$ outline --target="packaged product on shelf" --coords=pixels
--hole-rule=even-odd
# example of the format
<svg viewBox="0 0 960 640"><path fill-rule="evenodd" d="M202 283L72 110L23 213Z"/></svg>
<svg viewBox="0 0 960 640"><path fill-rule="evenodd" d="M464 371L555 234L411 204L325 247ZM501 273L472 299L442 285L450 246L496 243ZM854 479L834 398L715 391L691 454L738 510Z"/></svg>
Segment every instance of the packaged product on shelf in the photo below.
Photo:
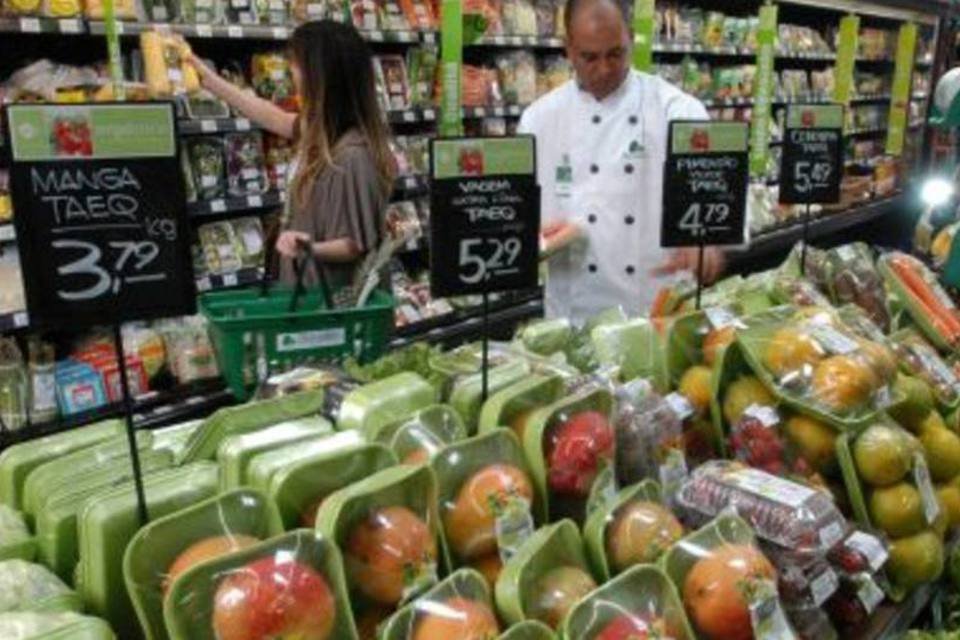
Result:
<svg viewBox="0 0 960 640"><path fill-rule="evenodd" d="M841 579L823 557L799 559L788 550L779 549L774 545L762 544L761 548L777 569L778 577L778 592L784 604L788 607L788 611L795 611L799 609L819 609L837 590Z"/></svg>
<svg viewBox="0 0 960 640"><path fill-rule="evenodd" d="M434 8L434 4L428 0L399 0L401 8L408 24L412 29L426 31L436 29L438 21Z"/></svg>
<svg viewBox="0 0 960 640"><path fill-rule="evenodd" d="M406 61L410 83L410 101L413 106L431 106L434 102L438 63L438 49L434 46L424 46L412 47L408 50Z"/></svg>
<svg viewBox="0 0 960 640"><path fill-rule="evenodd" d="M386 621L379 635L385 640L407 640L439 637L462 638L490 638L499 637L500 627L494 609L490 592L480 574L473 570L462 569L453 573L412 603L404 607Z"/></svg>
<svg viewBox="0 0 960 640"><path fill-rule="evenodd" d="M841 578L838 589L827 602L824 608L828 613L832 622L842 631L850 633L868 623L869 618L886 598L885 594L877 580L870 573L863 573Z"/></svg>
<svg viewBox="0 0 960 640"><path fill-rule="evenodd" d="M136 21L138 18L136 0L118 0L114 2L114 16L119 20ZM84 0L85 15L88 19L95 20L103 20L105 13L103 5L103 0Z"/></svg>
<svg viewBox="0 0 960 640"><path fill-rule="evenodd" d="M560 11L560 4L554 0L534 0L534 7L536 14L536 24L537 30L536 35L541 38L547 38L560 37L558 30L558 19Z"/></svg>
<svg viewBox="0 0 960 640"><path fill-rule="evenodd" d="M399 3L398 0L380 0L380 19L381 29L397 31L407 30L411 28Z"/></svg>
<svg viewBox="0 0 960 640"><path fill-rule="evenodd" d="M8 559L0 562L0 612L23 611L80 611L80 604L75 593L55 575L44 566L19 559Z"/></svg>
<svg viewBox="0 0 960 640"><path fill-rule="evenodd" d="M3 0L1 7L3 14L18 16L30 16L39 14L41 6L41 0Z"/></svg>
<svg viewBox="0 0 960 640"><path fill-rule="evenodd" d="M562 520L539 529L525 541L516 554L506 562L496 582L495 595L498 610L506 623L513 624L525 619L536 619L557 631L575 603L597 587L584 552L582 539L576 526L571 520Z"/></svg>
<svg viewBox="0 0 960 640"><path fill-rule="evenodd" d="M502 25L502 33L508 35L514 35L533 36L537 35L537 14L532 0L501 0L500 5Z"/></svg>
<svg viewBox="0 0 960 640"><path fill-rule="evenodd" d="M12 339L6 338L0 340L0 415L5 430L17 430L26 424L28 416L28 402L29 382L20 350Z"/></svg>
<svg viewBox="0 0 960 640"><path fill-rule="evenodd" d="M387 101L390 110L398 110L407 108L410 103L410 94L406 71L406 66L403 57L398 55L375 56L375 67L378 77L382 79L382 85L386 93Z"/></svg>
<svg viewBox="0 0 960 640"><path fill-rule="evenodd" d="M531 52L517 51L509 54L498 56L496 63L499 73L499 80L503 99L507 104L516 105L529 105L536 99L537 93L536 64L535 57Z"/></svg>
<svg viewBox="0 0 960 640"><path fill-rule="evenodd" d="M852 577L862 574L875 574L881 570L889 557L889 544L882 536L873 534L860 529L853 529L845 538L828 552L827 559L831 565L841 576Z"/></svg>
<svg viewBox="0 0 960 640"><path fill-rule="evenodd" d="M60 19L76 17L83 11L83 5L80 0L43 0L41 8L41 15L47 17Z"/></svg>
<svg viewBox="0 0 960 640"><path fill-rule="evenodd" d="M288 24L290 12L290 4L289 0L257 0L257 12L261 22L265 24L282 26Z"/></svg>
<svg viewBox="0 0 960 640"><path fill-rule="evenodd" d="M233 228L229 221L220 221L199 226L198 234L205 257L208 272L214 274L236 273L242 266L242 261L238 252L238 242L236 241Z"/></svg>
<svg viewBox="0 0 960 640"><path fill-rule="evenodd" d="M906 309L910 316L927 338L942 350L950 350L960 342L960 322L957 318L957 306L939 283L936 276L921 262L913 256L899 252L891 252L880 257L878 265L886 283Z"/></svg>
<svg viewBox="0 0 960 640"><path fill-rule="evenodd" d="M199 199L204 200L214 199L223 196L225 192L225 164L223 140L219 137L196 137L188 138L184 144L189 162L191 181Z"/></svg>
<svg viewBox="0 0 960 640"><path fill-rule="evenodd" d="M259 131L227 134L224 138L226 161L227 193L231 196L235 197L261 193L266 190L266 175L263 151L263 140Z"/></svg>
<svg viewBox="0 0 960 640"><path fill-rule="evenodd" d="M230 0L225 5L225 15L227 22L235 24L252 25L258 23L257 0Z"/></svg>
<svg viewBox="0 0 960 640"><path fill-rule="evenodd" d="M662 562L663 569L680 592L684 607L699 638L710 640L751 640L754 636L754 624L763 625L773 637L790 637L791 631L777 593L776 585L777 577L776 569L759 549L749 525L736 516L724 515L685 537L669 549ZM755 619L753 614L755 610L763 613Z"/></svg>
<svg viewBox="0 0 960 640"><path fill-rule="evenodd" d="M292 176L289 174L295 153L294 145L290 140L276 135L268 134L264 136L265 151L265 160L269 189L279 192L285 192Z"/></svg>
<svg viewBox="0 0 960 640"><path fill-rule="evenodd" d="M942 359L937 351L920 335L912 329L904 329L892 335L892 343L902 368L928 385L939 408L947 412L954 410L960 401L960 380L955 369Z"/></svg>
<svg viewBox="0 0 960 640"><path fill-rule="evenodd" d="M293 16L298 23L306 22L314 20L328 19L344 23L349 23L350 21L347 3L340 2L336 0L293 0L291 11Z"/></svg>
<svg viewBox="0 0 960 640"><path fill-rule="evenodd" d="M413 466L403 465L378 472L331 495L321 506L317 516L317 530L334 542L343 550L346 573L354 614L359 617L371 611L380 611L386 614L437 583L439 520L436 508L437 488L433 473L424 465Z"/></svg>
<svg viewBox="0 0 960 640"><path fill-rule="evenodd" d="M8 314L23 311L26 307L25 295L23 287L18 248L15 244L6 244L0 247L0 280L5 284L0 289L0 314Z"/></svg>
<svg viewBox="0 0 960 640"><path fill-rule="evenodd" d="M491 69L465 64L462 68L462 102L464 107L484 107L493 104L493 93L491 73L496 74Z"/></svg>
<svg viewBox="0 0 960 640"><path fill-rule="evenodd" d="M151 97L162 98L180 94L196 92L201 87L196 70L188 60L191 50L185 40L179 35L154 31L146 31L140 34L140 48L142 53L146 83Z"/></svg>
<svg viewBox="0 0 960 640"><path fill-rule="evenodd" d="M258 217L251 216L232 220L231 224L233 228L235 240L242 267L246 268L263 266L265 248L264 243L264 234L261 221Z"/></svg>
<svg viewBox="0 0 960 640"><path fill-rule="evenodd" d="M56 378L59 408L62 414L69 415L94 409L104 405L107 401L102 378L91 365L84 363L61 361L56 364Z"/></svg>
<svg viewBox="0 0 960 640"><path fill-rule="evenodd" d="M350 12L350 16L353 26L360 30L376 30L379 26L379 17L378 6L376 0L347 0Z"/></svg>
<svg viewBox="0 0 960 640"><path fill-rule="evenodd" d="M847 523L827 494L736 462L714 460L698 467L684 483L678 496L678 502L690 516L701 522L711 518L732 507L741 518L750 523L759 537L803 555L823 555L845 536Z"/></svg>
<svg viewBox="0 0 960 640"><path fill-rule="evenodd" d="M540 97L560 86L572 77L572 69L569 63L565 57L561 55L548 55L542 57L538 56L537 89L537 97Z"/></svg>
<svg viewBox="0 0 960 640"><path fill-rule="evenodd" d="M152 634L163 635L167 629L164 623L163 603L167 596L182 592L178 581L194 566L248 549L283 531L275 507L261 494L249 488L224 493L153 521L135 534L128 545L132 550L124 562L124 577L138 618L143 628ZM227 627L217 624L227 612L215 597L202 604L192 601L192 606L208 606L213 619L203 620L221 631ZM197 613L196 609L179 613L188 617ZM238 589L237 594L244 594L244 589Z"/></svg>
<svg viewBox="0 0 960 640"><path fill-rule="evenodd" d="M197 316L169 320L159 323L157 328L161 331L167 353L171 355L168 362L171 372L180 384L186 384L195 381L213 378L219 375L216 358L207 331L204 318Z"/></svg>
<svg viewBox="0 0 960 640"><path fill-rule="evenodd" d="M254 54L251 59L251 80L253 88L259 96L271 101L284 108L291 108L295 103L295 92L288 57L281 53L271 52Z"/></svg>
<svg viewBox="0 0 960 640"><path fill-rule="evenodd" d="M666 400L654 391L647 380L634 380L617 389L615 420L616 443L615 448L616 476L620 486L627 486L646 478L657 478L662 486L670 485L670 496L676 488L675 485L686 476L687 468L685 449L683 420Z"/></svg>
<svg viewBox="0 0 960 640"><path fill-rule="evenodd" d="M0 168L0 224L6 223L12 221L13 211L13 207L9 187L9 171L5 168Z"/></svg>
<svg viewBox="0 0 960 640"><path fill-rule="evenodd" d="M683 527L662 499L658 485L653 480L646 480L640 483L626 487L593 511L584 525L584 536L587 553L595 573L605 580L628 570L635 565L656 563L666 551L684 535Z"/></svg>
<svg viewBox="0 0 960 640"><path fill-rule="evenodd" d="M498 429L447 446L433 457L430 463L438 479L440 513L448 562L454 567L468 566L481 571L492 588L499 574L499 567L516 553L521 544L534 532L536 520L542 520L542 503L535 494L533 482L518 440L508 430Z"/></svg>

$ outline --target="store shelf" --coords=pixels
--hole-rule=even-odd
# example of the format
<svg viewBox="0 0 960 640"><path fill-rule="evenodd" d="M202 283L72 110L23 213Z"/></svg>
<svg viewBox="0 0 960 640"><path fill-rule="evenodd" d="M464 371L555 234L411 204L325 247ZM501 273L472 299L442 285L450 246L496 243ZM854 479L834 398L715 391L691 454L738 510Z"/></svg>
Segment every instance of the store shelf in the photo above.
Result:
<svg viewBox="0 0 960 640"><path fill-rule="evenodd" d="M394 338L389 345L394 349L403 347L419 341L447 344L453 341L467 341L480 338L482 334L482 308L478 306L457 310L452 313L432 318L396 329ZM490 333L498 332L511 323L516 324L523 320L543 315L543 302L542 291L538 290L530 292L507 294L497 301L491 301L488 321Z"/></svg>
<svg viewBox="0 0 960 640"><path fill-rule="evenodd" d="M139 427L155 427L187 419L192 415L197 415L204 410L208 412L217 406L222 406L233 401L232 395L225 391L223 382L219 378L185 385L166 391L153 391L136 398L133 405L135 425ZM49 422L30 425L15 431L0 431L0 450L16 443L71 430L89 423L124 416L123 403L112 403L92 410L68 416Z"/></svg>
<svg viewBox="0 0 960 640"><path fill-rule="evenodd" d="M81 35L87 32L85 22L78 18L60 19L40 17L21 17L19 18L8 18L0 19L0 32L34 34L41 33L67 35Z"/></svg>
<svg viewBox="0 0 960 640"><path fill-rule="evenodd" d="M555 37L543 37L524 35L495 35L484 37L467 47L521 47L562 50L564 47L564 43L563 39Z"/></svg>
<svg viewBox="0 0 960 640"><path fill-rule="evenodd" d="M259 128L246 118L205 118L203 119L180 119L178 122L178 129L180 134L185 135L192 135L222 133L241 132Z"/></svg>
<svg viewBox="0 0 960 640"><path fill-rule="evenodd" d="M844 211L824 213L811 221L808 236L811 241L821 237L825 237L880 218L903 208L903 195L876 200ZM751 257L787 250L802 238L803 226L800 221L794 221L784 226L754 235L747 250L733 251L734 261L747 260Z"/></svg>
<svg viewBox="0 0 960 640"><path fill-rule="evenodd" d="M25 328L29 325L29 317L26 311L18 311L20 312L4 313L0 314L0 333L13 330Z"/></svg>
<svg viewBox="0 0 960 640"><path fill-rule="evenodd" d="M0 224L0 244L9 243L16 240L16 234L14 225L11 222L6 224Z"/></svg>
<svg viewBox="0 0 960 640"><path fill-rule="evenodd" d="M248 285L261 282L264 277L264 269L257 267L245 268L233 273L223 274L211 274L197 279L196 284L196 289L200 293L229 288Z"/></svg>
<svg viewBox="0 0 960 640"><path fill-rule="evenodd" d="M887 127L864 127L862 128L856 128L846 131L845 135L848 137L867 137L881 135L887 132Z"/></svg>
<svg viewBox="0 0 960 640"><path fill-rule="evenodd" d="M434 107L415 107L407 109L393 110L388 111L388 118L391 123L396 124L408 124L424 122L434 122L437 118L437 109Z"/></svg>
<svg viewBox="0 0 960 640"><path fill-rule="evenodd" d="M201 201L186 204L189 216L200 218L207 216L219 216L224 214L243 213L253 213L262 209L282 206L286 195L282 192L267 192L263 194Z"/></svg>
<svg viewBox="0 0 960 640"><path fill-rule="evenodd" d="M185 24L158 22L118 22L118 31L119 35L134 36L148 30L166 31L179 34L188 38L209 39L234 39L287 41L294 28L292 25L239 25L209 24ZM421 32L409 30L360 30L361 35L369 42L385 43L416 44L424 41L428 32ZM99 35L106 33L106 26L103 21L89 21L88 25L90 34Z"/></svg>
<svg viewBox="0 0 960 640"><path fill-rule="evenodd" d="M527 106L515 105L500 105L502 106L479 107L462 107L462 117L465 119L479 119L489 117L519 117Z"/></svg>

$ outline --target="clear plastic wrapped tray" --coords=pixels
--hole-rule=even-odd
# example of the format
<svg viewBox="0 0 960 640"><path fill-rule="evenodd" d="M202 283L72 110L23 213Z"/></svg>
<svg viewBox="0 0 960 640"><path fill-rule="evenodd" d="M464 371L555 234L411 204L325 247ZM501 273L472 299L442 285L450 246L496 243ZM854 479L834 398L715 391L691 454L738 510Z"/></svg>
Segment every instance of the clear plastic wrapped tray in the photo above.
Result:
<svg viewBox="0 0 960 640"><path fill-rule="evenodd" d="M683 509L701 517L713 517L730 507L753 527L759 537L799 553L825 553L844 537L847 522L827 494L735 462L715 460L698 467L681 488L677 499Z"/></svg>

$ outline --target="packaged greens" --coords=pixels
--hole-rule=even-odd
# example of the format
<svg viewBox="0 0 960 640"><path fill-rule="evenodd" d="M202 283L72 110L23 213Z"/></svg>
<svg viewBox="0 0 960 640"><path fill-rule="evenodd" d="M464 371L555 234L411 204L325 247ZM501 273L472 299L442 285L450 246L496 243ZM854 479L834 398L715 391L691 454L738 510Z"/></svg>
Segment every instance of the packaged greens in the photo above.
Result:
<svg viewBox="0 0 960 640"><path fill-rule="evenodd" d="M92 445L123 433L123 423L119 420L108 420L65 432L10 446L0 453L0 501L16 509L21 509L23 484L31 470L44 463L85 447Z"/></svg>
<svg viewBox="0 0 960 640"><path fill-rule="evenodd" d="M221 484L224 489L242 487L247 481L247 470L252 459L261 453L287 445L316 439L333 433L332 425L326 420L317 416L313 416L282 423L256 431L229 436L223 439L217 451L217 460L221 467Z"/></svg>
<svg viewBox="0 0 960 640"><path fill-rule="evenodd" d="M201 427L191 435L179 462L184 463L204 459L212 459L223 439L230 435L245 433L293 419L317 414L323 406L324 398L324 390L305 391L267 400L254 401L241 405L221 409L205 419Z"/></svg>
<svg viewBox="0 0 960 640"><path fill-rule="evenodd" d="M251 216L233 220L232 224L238 252L243 267L258 267L263 265L265 247L264 232L259 218Z"/></svg>
<svg viewBox="0 0 960 640"><path fill-rule="evenodd" d="M192 181L196 189L197 197L202 200L207 200L222 197L225 192L224 153L222 140L214 137L192 137L185 140L186 154L189 158Z"/></svg>
<svg viewBox="0 0 960 640"><path fill-rule="evenodd" d="M500 633L500 627L492 603L490 592L482 576L476 572L468 569L460 569L394 614L385 624L379 636L383 640L429 640L434 638L493 639Z"/></svg>
<svg viewBox="0 0 960 640"><path fill-rule="evenodd" d="M573 338L574 330L570 320L562 318L554 319L538 320L527 325L518 332L517 338L523 345L525 349L542 356L549 356L555 353L564 351L569 345Z"/></svg>
<svg viewBox="0 0 960 640"><path fill-rule="evenodd" d="M685 537L669 550L662 563L665 572L679 591L686 611L699 639L715 640L753 640L755 624L769 631L772 637L791 637L792 632L776 592L777 571L756 545L750 527L736 516L724 515Z"/></svg>
<svg viewBox="0 0 960 640"><path fill-rule="evenodd" d="M611 423L613 399L609 391L596 387L586 389L538 410L528 419L524 434L523 447L539 495L543 496L551 521L563 517L571 517L582 522L585 516L586 502L595 479L602 470L613 462L614 433Z"/></svg>
<svg viewBox="0 0 960 640"><path fill-rule="evenodd" d="M464 376L454 382L449 399L450 404L458 411L463 419L469 433L476 433L483 402L483 382L481 372L470 375ZM495 394L499 391L510 386L530 374L530 366L526 361L513 359L502 364L491 367L488 372L487 382L489 394Z"/></svg>
<svg viewBox="0 0 960 640"><path fill-rule="evenodd" d="M221 274L234 273L241 269L243 265L232 225L227 221L219 221L205 224L199 227L198 234L205 261L206 272L213 274Z"/></svg>
<svg viewBox="0 0 960 640"><path fill-rule="evenodd" d="M512 556L520 545L535 529L535 519L543 520L542 501L535 496L533 484L519 442L509 430L499 429L446 446L430 461L438 481L440 513L444 534L443 540L449 567L469 566L482 569L493 585L498 563Z"/></svg>
<svg viewBox="0 0 960 640"><path fill-rule="evenodd" d="M684 534L683 526L663 503L659 487L653 480L647 480L621 490L616 497L590 514L584 526L584 537L587 553L595 574L605 581L637 564L653 564Z"/></svg>
<svg viewBox="0 0 960 640"><path fill-rule="evenodd" d="M124 580L122 555L117 551L125 548L140 527L134 483L126 483L88 498L81 511L78 521L80 561L77 567L75 586L87 610L106 619L122 638L136 637L140 631ZM158 518L214 495L217 488L217 466L211 463L201 462L174 469L157 472L144 476L144 488L148 512L151 518Z"/></svg>
<svg viewBox="0 0 960 640"><path fill-rule="evenodd" d="M696 640L685 614L684 608L676 589L661 569L651 565L634 567L600 587L575 605L563 624L563 637L587 640L611 640L617 638L671 638L675 640Z"/></svg>
<svg viewBox="0 0 960 640"><path fill-rule="evenodd" d="M283 531L275 505L261 493L248 489L242 489L221 494L160 518L155 519L136 533L127 546L123 561L124 580L146 638L155 640L168 638L163 617L163 602L176 581L194 567L252 546Z"/></svg>
<svg viewBox="0 0 960 640"><path fill-rule="evenodd" d="M357 442L353 444L298 456L273 473L268 484L268 494L278 506L285 528L290 529L300 526L312 528L316 525L317 513L327 498L336 491L396 464L398 459L382 444Z"/></svg>
<svg viewBox="0 0 960 640"><path fill-rule="evenodd" d="M0 561L0 612L21 611L79 611L81 607L79 599L57 576L41 565L15 559Z"/></svg>
<svg viewBox="0 0 960 640"><path fill-rule="evenodd" d="M341 430L356 429L372 437L382 426L433 404L437 401L435 389L417 374L405 372L360 387L349 393L343 400L335 417L337 426Z"/></svg>
<svg viewBox="0 0 960 640"><path fill-rule="evenodd" d="M93 617L80 615L72 612L9 612L0 614L0 636L7 640L33 640L38 638L72 640L114 640L115 636L106 622Z"/></svg>
<svg viewBox="0 0 960 640"><path fill-rule="evenodd" d="M576 602L596 588L596 583L590 572L579 531L573 522L566 519L539 529L523 543L516 553L504 566L497 580L495 592L498 611L505 622L512 624L528 619L536 619L557 630Z"/></svg>
<svg viewBox="0 0 960 640"><path fill-rule="evenodd" d="M13 558L17 558L28 561L33 559L35 548L34 542L22 514L4 504L0 504L0 560L5 560Z"/></svg>
<svg viewBox="0 0 960 640"><path fill-rule="evenodd" d="M358 619L381 617L437 582L439 521L437 513L437 490L435 477L429 467L403 465L378 472L333 494L322 504L317 517L317 530L332 540L342 550L353 610Z"/></svg>
<svg viewBox="0 0 960 640"><path fill-rule="evenodd" d="M650 321L644 318L637 318L621 323L604 324L591 330L591 341L600 364L619 366L621 380L627 381L640 377L650 379L658 390L667 391L667 385L664 348L658 333Z"/></svg>
<svg viewBox="0 0 960 640"><path fill-rule="evenodd" d="M279 447L263 451L255 455L248 464L245 481L247 485L264 491L268 491L274 475L291 465L319 454L328 454L356 447L364 442L363 436L354 429L305 441L289 443Z"/></svg>
<svg viewBox="0 0 960 640"><path fill-rule="evenodd" d="M154 430L154 441L153 446L154 450L166 450L171 452L175 458L179 456L193 432L197 430L202 423L202 419L196 419L185 422Z"/></svg>
<svg viewBox="0 0 960 640"><path fill-rule="evenodd" d="M467 436L464 424L458 413L448 405L438 404L421 410L404 419L385 426L374 436L377 441L387 445L402 464L417 464L426 462L445 446L463 439Z"/></svg>
<svg viewBox="0 0 960 640"><path fill-rule="evenodd" d="M233 197L240 197L253 194L259 194L266 190L267 185L262 136L258 131L227 134L224 139L226 159L226 174L227 194Z"/></svg>
<svg viewBox="0 0 960 640"><path fill-rule="evenodd" d="M705 522L731 507L741 518L751 524L759 537L805 555L823 555L845 536L847 523L828 494L735 462L715 460L698 467L684 483L678 496L679 505L696 521Z"/></svg>
<svg viewBox="0 0 960 640"><path fill-rule="evenodd" d="M344 573L340 552L331 541L310 530L300 529L195 566L175 580L164 602L164 618L171 640L226 640L250 637L257 629L255 637L294 637L356 640L357 635L344 582Z"/></svg>

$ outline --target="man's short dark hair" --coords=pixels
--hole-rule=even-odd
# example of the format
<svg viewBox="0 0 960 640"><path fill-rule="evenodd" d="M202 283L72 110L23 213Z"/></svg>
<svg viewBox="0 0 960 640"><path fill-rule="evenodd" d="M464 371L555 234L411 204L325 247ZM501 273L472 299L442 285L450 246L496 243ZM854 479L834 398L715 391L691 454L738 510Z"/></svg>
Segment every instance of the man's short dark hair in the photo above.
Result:
<svg viewBox="0 0 960 640"><path fill-rule="evenodd" d="M564 20L565 32L569 35L575 13L592 4L602 2L608 2L616 7L623 18L625 25L629 28L631 24L632 4L627 0L566 0L564 10Z"/></svg>

